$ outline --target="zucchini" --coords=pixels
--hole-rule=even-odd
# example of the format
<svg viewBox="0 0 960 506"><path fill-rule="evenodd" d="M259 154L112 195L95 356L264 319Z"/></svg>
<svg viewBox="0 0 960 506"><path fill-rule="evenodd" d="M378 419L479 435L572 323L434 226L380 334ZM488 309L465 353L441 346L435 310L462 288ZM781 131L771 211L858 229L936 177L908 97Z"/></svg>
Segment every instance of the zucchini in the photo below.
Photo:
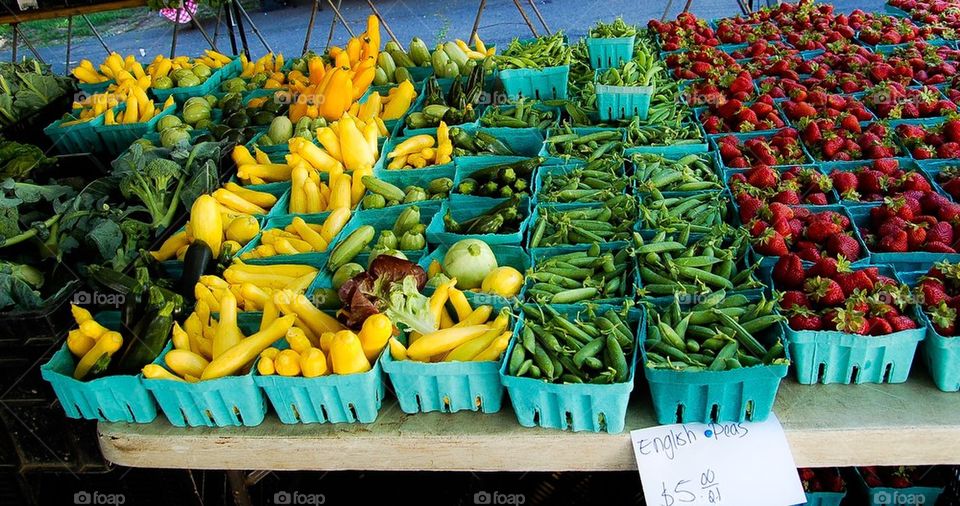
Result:
<svg viewBox="0 0 960 506"><path fill-rule="evenodd" d="M368 245L372 242L376 233L375 229L369 225L363 225L350 234L334 248L328 261L328 270L334 272L341 266L351 261Z"/></svg>
<svg viewBox="0 0 960 506"><path fill-rule="evenodd" d="M213 253L211 249L204 241L197 239L187 249L184 259L184 264L182 273L177 285L177 292L188 299L194 297L194 289L196 284L201 276L208 273L208 271L213 264Z"/></svg>
<svg viewBox="0 0 960 506"><path fill-rule="evenodd" d="M143 367L155 360L162 350L171 333L174 321L172 316L175 305L173 301L167 301L157 313L150 318L144 332L132 339L130 345L121 357L118 366L118 371L122 374L138 374ZM143 320L148 320L146 316Z"/></svg>
<svg viewBox="0 0 960 506"><path fill-rule="evenodd" d="M395 237L399 238L406 234L410 229L419 224L421 219L420 210L418 206L414 205L408 207L401 212L394 224L392 230Z"/></svg>
<svg viewBox="0 0 960 506"><path fill-rule="evenodd" d="M370 191L375 194L381 195L387 201L393 200L402 201L405 197L405 193L398 187L388 182L376 178L372 176L363 176L361 179L362 184Z"/></svg>

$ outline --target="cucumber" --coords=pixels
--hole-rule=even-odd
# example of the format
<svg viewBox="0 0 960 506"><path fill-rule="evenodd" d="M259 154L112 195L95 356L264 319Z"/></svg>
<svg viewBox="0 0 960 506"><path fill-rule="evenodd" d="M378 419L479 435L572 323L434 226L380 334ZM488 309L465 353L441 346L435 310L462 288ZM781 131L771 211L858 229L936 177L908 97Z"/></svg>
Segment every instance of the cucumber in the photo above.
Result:
<svg viewBox="0 0 960 506"><path fill-rule="evenodd" d="M396 200L400 201L404 199L405 193L399 188L388 182L380 180L372 176L363 176L361 180L363 185L370 191L375 194L381 195L386 200Z"/></svg>
<svg viewBox="0 0 960 506"><path fill-rule="evenodd" d="M174 321L172 316L175 305L173 301L168 301L150 321L142 335L136 336L119 361L118 370L121 374L138 374L143 367L155 360L162 350L171 333Z"/></svg>
<svg viewBox="0 0 960 506"><path fill-rule="evenodd" d="M395 82L400 83L406 81L414 82L414 80L408 69L404 67L398 67L394 75Z"/></svg>
<svg viewBox="0 0 960 506"><path fill-rule="evenodd" d="M449 42L444 43L443 48L444 52L448 55L451 61L455 62L460 72L463 73L463 71L466 67L468 59L469 59L463 50L453 42L447 41Z"/></svg>
<svg viewBox="0 0 960 506"><path fill-rule="evenodd" d="M438 49L433 52L431 57L432 63L436 77L440 78L451 77L444 72L446 64L450 61L449 57L442 49Z"/></svg>
<svg viewBox="0 0 960 506"><path fill-rule="evenodd" d="M335 272L343 265L351 261L368 245L372 242L376 233L375 229L369 225L363 225L351 233L341 242L335 246L328 261L328 271Z"/></svg>
<svg viewBox="0 0 960 506"><path fill-rule="evenodd" d="M397 66L394 61L390 54L386 52L381 52L378 57L378 67L383 70L388 81L394 77Z"/></svg>
<svg viewBox="0 0 960 506"><path fill-rule="evenodd" d="M417 66L423 66L431 62L431 55L424 41L418 37L414 37L411 41L409 49L409 53L411 58Z"/></svg>

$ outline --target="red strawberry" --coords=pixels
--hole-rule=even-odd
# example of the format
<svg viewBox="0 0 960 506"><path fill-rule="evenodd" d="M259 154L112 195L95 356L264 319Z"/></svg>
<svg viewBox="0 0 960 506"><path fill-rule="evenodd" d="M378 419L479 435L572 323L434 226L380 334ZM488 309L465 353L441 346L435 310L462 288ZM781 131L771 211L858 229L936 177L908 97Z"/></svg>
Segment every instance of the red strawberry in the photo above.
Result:
<svg viewBox="0 0 960 506"><path fill-rule="evenodd" d="M891 234L883 236L880 241L879 245L880 251L891 252L904 252L908 251L908 239L906 231L899 230Z"/></svg>
<svg viewBox="0 0 960 506"><path fill-rule="evenodd" d="M837 257L842 256L847 259L853 261L860 257L861 250L860 245L856 239L846 234L836 234L827 238L826 247L829 254Z"/></svg>
<svg viewBox="0 0 960 506"><path fill-rule="evenodd" d="M902 315L894 316L887 317L887 321L889 322L892 328L893 332L897 332L905 330L913 329L917 329L917 324L910 317Z"/></svg>
<svg viewBox="0 0 960 506"><path fill-rule="evenodd" d="M746 176L749 184L758 188L767 189L771 189L776 187L780 181L780 177L777 171L766 165L759 165L747 171Z"/></svg>
<svg viewBox="0 0 960 506"><path fill-rule="evenodd" d="M822 140L822 133L817 123L815 122L810 122L803 130L802 136L804 141L809 144L816 144Z"/></svg>
<svg viewBox="0 0 960 506"><path fill-rule="evenodd" d="M789 290L783 293L783 297L779 304L781 308L789 310L793 308L810 308L811 306L809 299L804 292L797 290Z"/></svg>
<svg viewBox="0 0 960 506"><path fill-rule="evenodd" d="M808 226L805 234L807 238L818 243L823 243L831 236L842 233L842 230L839 225L831 221L823 220L817 220L810 223Z"/></svg>
<svg viewBox="0 0 960 506"><path fill-rule="evenodd" d="M956 323L957 311L945 303L942 303L935 307L934 311L930 314L931 320L936 331L943 336L954 336L956 332Z"/></svg>
<svg viewBox="0 0 960 506"><path fill-rule="evenodd" d="M952 244L954 238L953 229L949 223L945 222L938 222L932 226L927 230L926 237L926 242L937 242L945 244Z"/></svg>
<svg viewBox="0 0 960 506"><path fill-rule="evenodd" d="M760 254L771 256L782 256L789 253L789 249L783 236L780 234L773 230L768 230L766 234L760 238L755 247Z"/></svg>
<svg viewBox="0 0 960 506"><path fill-rule="evenodd" d="M831 172L830 176L835 189L847 200L859 200L859 198L848 198L856 195L857 191L858 179L855 173L836 170L836 169Z"/></svg>
<svg viewBox="0 0 960 506"><path fill-rule="evenodd" d="M832 278L835 276L840 268L846 269L846 261L843 262L843 267L837 259L830 257L822 257L814 263L814 265L808 270L807 275L813 277L818 276Z"/></svg>
<svg viewBox="0 0 960 506"><path fill-rule="evenodd" d="M817 276L804 282L804 289L810 299L822 306L836 306L842 304L845 298L843 291L839 284L835 281L831 279Z"/></svg>
<svg viewBox="0 0 960 506"><path fill-rule="evenodd" d="M861 312L843 309L839 309L835 320L837 323L837 330L843 332L863 335L867 335L869 331L869 324L867 320Z"/></svg>
<svg viewBox="0 0 960 506"><path fill-rule="evenodd" d="M841 119L840 126L844 129L852 133L861 133L861 128L859 123L856 117L851 115L846 115Z"/></svg>
<svg viewBox="0 0 960 506"><path fill-rule="evenodd" d="M777 193L773 198L773 201L788 205L800 205L801 201L799 196L796 191L790 189L786 189Z"/></svg>
<svg viewBox="0 0 960 506"><path fill-rule="evenodd" d="M738 158L743 155L735 142L733 143L719 143L719 151L721 158L725 161L729 161Z"/></svg>
<svg viewBox="0 0 960 506"><path fill-rule="evenodd" d="M810 194L806 196L804 200L806 204L811 205L827 205L828 203L827 194L819 192L815 192Z"/></svg>
<svg viewBox="0 0 960 506"><path fill-rule="evenodd" d="M925 192L933 190L930 184L923 175L918 172L910 172L905 175L902 184L903 190L913 190Z"/></svg>
<svg viewBox="0 0 960 506"><path fill-rule="evenodd" d="M773 281L780 287L788 289L798 288L802 287L805 279L805 274L801 258L794 254L789 254L780 257L773 269L772 274Z"/></svg>
<svg viewBox="0 0 960 506"><path fill-rule="evenodd" d="M889 334L893 332L892 326L886 319L877 317L870 317L867 321L869 327L868 334L876 336Z"/></svg>
<svg viewBox="0 0 960 506"><path fill-rule="evenodd" d="M924 249L925 251L937 253L956 253L956 250L952 247L946 244L939 242L931 242L929 241L925 244Z"/></svg>
<svg viewBox="0 0 960 506"><path fill-rule="evenodd" d="M945 122L942 128L942 132L945 137L948 141L955 142L960 142L960 119L955 118Z"/></svg>
<svg viewBox="0 0 960 506"><path fill-rule="evenodd" d="M927 278L920 282L919 286L922 305L926 307L936 306L945 301L946 301L948 296L946 292L943 283L939 279Z"/></svg>
<svg viewBox="0 0 960 506"><path fill-rule="evenodd" d="M854 291L859 290L869 293L873 290L874 286L873 280L864 271L855 271L850 273L838 274L835 279L841 287L845 295L849 297Z"/></svg>
<svg viewBox="0 0 960 506"><path fill-rule="evenodd" d="M799 331L807 330L816 331L824 329L822 318L810 310L801 308L789 316L788 321L789 326L794 330Z"/></svg>
<svg viewBox="0 0 960 506"><path fill-rule="evenodd" d="M765 207L763 201L758 198L749 195L745 195L738 201L740 218L743 223L747 223L754 219L762 208Z"/></svg>

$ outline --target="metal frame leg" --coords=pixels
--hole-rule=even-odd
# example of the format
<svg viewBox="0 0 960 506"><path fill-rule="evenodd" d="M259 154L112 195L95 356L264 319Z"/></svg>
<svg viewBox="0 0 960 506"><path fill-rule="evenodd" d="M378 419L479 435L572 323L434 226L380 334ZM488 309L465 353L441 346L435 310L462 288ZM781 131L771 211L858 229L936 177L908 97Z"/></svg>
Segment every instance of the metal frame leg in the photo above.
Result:
<svg viewBox="0 0 960 506"><path fill-rule="evenodd" d="M222 6L227 15L226 24L230 40L232 54L236 55L239 54L236 38L236 32L235 34L236 24L232 10L230 7L230 3L226 1Z"/></svg>
<svg viewBox="0 0 960 506"><path fill-rule="evenodd" d="M214 41L208 35L200 22L189 11L185 11L190 18L192 23L199 31L212 50L220 52L219 51Z"/></svg>
<svg viewBox="0 0 960 506"><path fill-rule="evenodd" d="M673 1L674 0L668 0L664 10L663 14L660 19L661 22L665 22L669 15L669 13L672 7Z"/></svg>
<svg viewBox="0 0 960 506"><path fill-rule="evenodd" d="M312 35L313 30L316 16L318 10L319 4L319 0L313 0L312 5L311 12L304 40L303 48L301 54L302 55L307 53Z"/></svg>
<svg viewBox="0 0 960 506"><path fill-rule="evenodd" d="M551 35L551 30L547 25L543 16L539 9L536 5L535 0L526 0L534 12L540 23L543 27L547 35Z"/></svg>
<svg viewBox="0 0 960 506"><path fill-rule="evenodd" d="M170 53L170 58L173 59L176 55L176 49L178 37L179 29L179 11L183 9L181 2L181 6L177 10L175 14L175 18L173 22L173 30L171 46Z"/></svg>
<svg viewBox="0 0 960 506"><path fill-rule="evenodd" d="M263 36L258 28L249 15L245 9L239 1L233 3L239 11L242 16L250 26L254 33L261 43L269 53L274 52Z"/></svg>
<svg viewBox="0 0 960 506"><path fill-rule="evenodd" d="M12 24L13 31L12 38L12 42L11 63L16 63L18 54L19 38L19 32L17 22Z"/></svg>
<svg viewBox="0 0 960 506"><path fill-rule="evenodd" d="M328 3L334 12L336 16L346 29L351 37L357 37L353 31L346 20L342 15L339 9L339 5L341 5L341 1L339 0L337 6L334 5L332 0L328 0Z"/></svg>
<svg viewBox="0 0 960 506"><path fill-rule="evenodd" d="M96 28L85 14L81 14L82 19L83 19L91 30L102 46L108 55L112 52L103 39Z"/></svg>
<svg viewBox="0 0 960 506"><path fill-rule="evenodd" d="M237 1L231 0L230 3L235 20L236 20L238 32L243 47L243 51L249 61L251 58L249 48L242 17L239 10Z"/></svg>
<svg viewBox="0 0 960 506"><path fill-rule="evenodd" d="M73 20L73 16L68 17L67 37L66 46L65 69L65 73L69 72L70 66L71 48L72 38Z"/></svg>
<svg viewBox="0 0 960 506"><path fill-rule="evenodd" d="M34 56L36 60L42 63L46 63L42 57L30 41L20 30L17 23L14 27L14 32L19 34L19 38L23 39L23 42Z"/></svg>
<svg viewBox="0 0 960 506"><path fill-rule="evenodd" d="M518 10L524 21L528 27L531 31L534 37L539 37L539 36L534 26L529 18L525 12L522 6L518 0L512 0Z"/></svg>
<svg viewBox="0 0 960 506"><path fill-rule="evenodd" d="M333 36L335 32L335 27L338 21L338 17L336 15L332 17L329 33L325 48L329 48L331 44ZM337 0L338 6L341 5L342 0ZM332 4L332 0L328 0L330 3L331 7L335 7ZM339 12L336 9L335 12Z"/></svg>
<svg viewBox="0 0 960 506"><path fill-rule="evenodd" d="M479 26L482 14L486 4L486 0L480 0L477 12L471 33L469 38L467 42L469 44L473 42L478 33Z"/></svg>

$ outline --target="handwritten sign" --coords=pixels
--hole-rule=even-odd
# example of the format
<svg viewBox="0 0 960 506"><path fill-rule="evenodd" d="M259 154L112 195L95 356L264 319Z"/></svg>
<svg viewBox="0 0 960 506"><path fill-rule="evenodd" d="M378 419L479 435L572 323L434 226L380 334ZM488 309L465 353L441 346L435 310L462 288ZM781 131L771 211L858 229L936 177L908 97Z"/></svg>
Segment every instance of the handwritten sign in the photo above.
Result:
<svg viewBox="0 0 960 506"><path fill-rule="evenodd" d="M779 420L772 414L765 422L753 423L684 424L668 425L632 431L631 438L647 503L651 506L785 506L805 503L805 497L793 459Z"/></svg>

